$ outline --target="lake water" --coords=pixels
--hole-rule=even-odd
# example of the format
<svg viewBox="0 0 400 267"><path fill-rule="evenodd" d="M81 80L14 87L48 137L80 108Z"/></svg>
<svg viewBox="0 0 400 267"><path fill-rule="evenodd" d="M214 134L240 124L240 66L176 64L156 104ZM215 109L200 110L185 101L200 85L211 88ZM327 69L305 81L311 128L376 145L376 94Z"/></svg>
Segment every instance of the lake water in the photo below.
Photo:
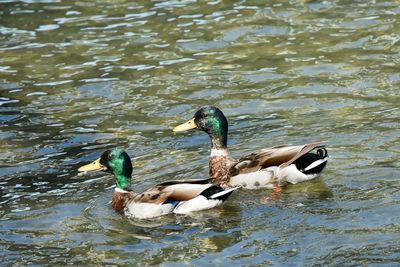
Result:
<svg viewBox="0 0 400 267"><path fill-rule="evenodd" d="M400 1L148 1L100 0L94 1L0 0L0 265L92 265L237 266L341 266L362 265L391 266L400 264L400 90ZM99 156L107 148L120 147L126 149L134 161L134 188L139 191L165 180L207 178L208 172L209 140L204 133L194 131L183 134L173 134L171 128L191 118L198 107L215 104L224 111L230 122L229 143L233 156L238 157L259 148L285 143L298 144L326 140L331 159L319 180L287 187L275 201L265 201L272 192L263 190L237 192L220 208L188 215L171 215L149 221L132 220L115 213L109 206L115 180L105 172L78 177L77 168Z"/></svg>

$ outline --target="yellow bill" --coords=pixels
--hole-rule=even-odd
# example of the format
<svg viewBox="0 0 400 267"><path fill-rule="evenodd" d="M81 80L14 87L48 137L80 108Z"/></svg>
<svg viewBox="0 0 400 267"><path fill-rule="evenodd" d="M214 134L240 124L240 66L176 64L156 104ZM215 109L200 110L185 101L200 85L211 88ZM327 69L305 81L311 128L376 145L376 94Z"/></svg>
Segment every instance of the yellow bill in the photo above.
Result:
<svg viewBox="0 0 400 267"><path fill-rule="evenodd" d="M100 163L100 158L91 163L83 166L78 169L79 172L86 172L95 171L106 170L107 168Z"/></svg>
<svg viewBox="0 0 400 267"><path fill-rule="evenodd" d="M181 132L196 128L197 127L195 123L194 118L190 120L185 123L182 124L177 126L174 128L173 129L174 132Z"/></svg>

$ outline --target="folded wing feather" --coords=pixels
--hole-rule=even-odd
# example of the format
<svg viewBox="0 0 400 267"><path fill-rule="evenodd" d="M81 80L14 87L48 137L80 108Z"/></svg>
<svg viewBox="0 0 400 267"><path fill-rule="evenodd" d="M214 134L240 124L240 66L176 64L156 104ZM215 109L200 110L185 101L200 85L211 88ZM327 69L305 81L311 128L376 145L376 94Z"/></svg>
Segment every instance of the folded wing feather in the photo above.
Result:
<svg viewBox="0 0 400 267"><path fill-rule="evenodd" d="M273 166L279 166L282 168L286 167L293 163L297 159L318 147L321 146L322 142L315 142L317 143L307 144L303 146L298 146L280 145L272 147L259 150L252 153L240 159L229 166L229 171L231 176L236 176L234 175L249 173Z"/></svg>
<svg viewBox="0 0 400 267"><path fill-rule="evenodd" d="M203 191L212 186L210 183L206 184L202 184L186 183L182 181L178 181L175 185L170 182L158 185L143 192L143 193L139 194L135 197L135 201L148 203L159 204L164 203L167 199L171 199L181 201L186 201L196 197L202 193Z"/></svg>

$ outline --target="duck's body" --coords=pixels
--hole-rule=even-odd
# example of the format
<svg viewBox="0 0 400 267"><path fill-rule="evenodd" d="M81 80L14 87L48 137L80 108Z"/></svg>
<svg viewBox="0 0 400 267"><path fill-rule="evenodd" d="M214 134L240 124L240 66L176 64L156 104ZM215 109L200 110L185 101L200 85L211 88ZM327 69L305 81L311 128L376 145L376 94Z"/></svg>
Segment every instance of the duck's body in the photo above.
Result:
<svg viewBox="0 0 400 267"><path fill-rule="evenodd" d="M262 149L237 160L232 159L226 149L222 150L212 151L210 158L210 177L219 184L224 185L229 185L230 187L239 186L249 189L267 188L272 189L279 185L287 183L295 184L316 178L326 165L327 159L327 154L325 148L321 147L320 143L308 144L302 146L294 146L282 145L274 147ZM316 151L316 153L310 153L310 151Z"/></svg>
<svg viewBox="0 0 400 267"><path fill-rule="evenodd" d="M328 157L327 152L321 142L297 146L281 145L259 150L238 160L232 158L227 147L227 141L228 123L224 115L218 108L212 107L205 107L196 112L195 117L186 123L174 128L174 131L183 131L196 128L206 132L210 136L211 142L211 153L209 163L209 174L214 183L226 187L241 186L248 189L271 188L287 183L295 184L301 182L313 179L319 175L326 165Z"/></svg>
<svg viewBox="0 0 400 267"><path fill-rule="evenodd" d="M141 218L149 218L156 217L172 213L181 214L210 209L221 205L235 188L232 190L225 190L220 187L209 183L208 178L207 180L189 181L173 181L161 184L147 190L142 193L135 193L131 191L127 191L116 188L113 195L112 202L112 206L116 211L121 212L130 217Z"/></svg>
<svg viewBox="0 0 400 267"><path fill-rule="evenodd" d="M112 172L116 176L117 184L112 197L112 205L113 209L128 216L143 219L156 217L172 213L176 213L181 214L213 208L222 204L233 191L238 188L233 188L225 190L219 186L210 183L208 179L204 180L184 181L172 181L159 184L141 193L136 193L128 189L130 182L132 170L131 160L125 151L115 149L104 152L101 158L92 163L79 168L79 171L95 171L100 170Z"/></svg>

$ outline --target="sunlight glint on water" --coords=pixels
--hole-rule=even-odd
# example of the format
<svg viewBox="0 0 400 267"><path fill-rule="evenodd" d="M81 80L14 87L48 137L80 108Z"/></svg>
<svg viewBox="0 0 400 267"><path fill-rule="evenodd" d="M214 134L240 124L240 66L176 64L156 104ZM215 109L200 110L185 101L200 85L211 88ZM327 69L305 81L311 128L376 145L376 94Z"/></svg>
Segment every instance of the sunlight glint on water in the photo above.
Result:
<svg viewBox="0 0 400 267"><path fill-rule="evenodd" d="M169 266L194 265L261 265L287 266L292 264L323 266L398 264L400 260L399 243L400 220L399 151L400 80L399 67L399 1L252 1L106 1L0 1L0 259L3 265L121 264L154 265L163 263ZM288 187L277 201L266 202L269 191L239 191L223 207L187 216L167 216L150 221L131 220L114 213L109 204L114 182L112 176L102 173L85 176L77 176L77 168L100 155L103 150L114 147L124 147L134 159L134 187L138 191L165 180L205 178L208 174L209 139L201 132L173 135L171 128L190 118L199 107L213 104L221 108L230 120L229 143L233 156L238 157L259 148L283 143L300 144L321 140L327 140L331 160L320 179Z"/></svg>

